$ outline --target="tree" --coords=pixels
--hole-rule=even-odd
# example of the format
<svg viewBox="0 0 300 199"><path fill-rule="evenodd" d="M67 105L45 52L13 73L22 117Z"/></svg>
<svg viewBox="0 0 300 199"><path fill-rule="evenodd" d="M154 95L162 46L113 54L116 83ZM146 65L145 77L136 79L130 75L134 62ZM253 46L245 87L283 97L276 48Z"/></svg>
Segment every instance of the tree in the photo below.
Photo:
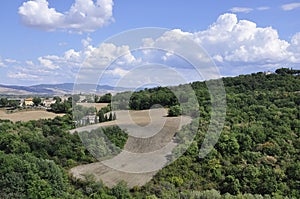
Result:
<svg viewBox="0 0 300 199"><path fill-rule="evenodd" d="M56 101L55 103L51 105L51 110L56 113L68 113L68 112L70 109L72 105L71 106L70 102L67 101L61 102Z"/></svg>
<svg viewBox="0 0 300 199"><path fill-rule="evenodd" d="M112 188L111 192L113 196L114 196L118 199L128 199L132 198L131 196L128 188L126 182L122 181L120 182L116 185L116 186Z"/></svg>
<svg viewBox="0 0 300 199"><path fill-rule="evenodd" d="M35 107L36 106L37 106L41 104L41 98L39 97L34 97L32 101L33 101Z"/></svg>
<svg viewBox="0 0 300 199"><path fill-rule="evenodd" d="M17 108L19 106L19 102L16 100L10 100L9 102L9 106L14 107L12 108Z"/></svg>
<svg viewBox="0 0 300 199"><path fill-rule="evenodd" d="M101 122L105 122L106 121L105 118L104 113L101 109L98 113L99 119L100 124Z"/></svg>
<svg viewBox="0 0 300 199"><path fill-rule="evenodd" d="M108 93L100 97L99 102L102 103L110 103L111 101L112 96L111 93Z"/></svg>
<svg viewBox="0 0 300 199"><path fill-rule="evenodd" d="M52 98L58 103L62 101L62 99L60 97L56 96Z"/></svg>
<svg viewBox="0 0 300 199"><path fill-rule="evenodd" d="M221 188L223 193L228 193L236 195L237 194L240 192L240 187L241 187L238 178L237 180L234 176L230 175L228 176L226 176L225 180L224 180L222 188Z"/></svg>
<svg viewBox="0 0 300 199"><path fill-rule="evenodd" d="M168 111L168 116L172 117L181 115L181 113L182 111L180 106L178 105L174 105L176 106L171 106Z"/></svg>
<svg viewBox="0 0 300 199"><path fill-rule="evenodd" d="M112 121L113 119L113 114L114 113L110 112L109 117L109 121Z"/></svg>
<svg viewBox="0 0 300 199"><path fill-rule="evenodd" d="M0 106L5 107L8 105L8 99L6 98L1 98L0 101Z"/></svg>

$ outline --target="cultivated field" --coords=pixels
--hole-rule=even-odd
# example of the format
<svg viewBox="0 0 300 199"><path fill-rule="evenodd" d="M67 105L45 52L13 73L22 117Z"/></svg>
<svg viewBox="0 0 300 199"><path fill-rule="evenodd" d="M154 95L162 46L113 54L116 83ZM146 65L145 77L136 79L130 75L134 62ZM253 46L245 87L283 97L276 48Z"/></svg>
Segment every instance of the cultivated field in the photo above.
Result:
<svg viewBox="0 0 300 199"><path fill-rule="evenodd" d="M24 122L32 120L45 119L52 119L56 117L57 116L62 116L65 114L57 114L43 110L22 111L18 112L11 113L7 113L6 110L0 110L0 119L5 120L7 119L13 121L13 122L20 121L24 121Z"/></svg>
<svg viewBox="0 0 300 199"><path fill-rule="evenodd" d="M110 159L95 163L77 166L71 169L70 173L77 178L82 178L86 174L93 174L97 180L102 180L107 186L112 187L122 180L126 181L129 187L144 185L146 183L162 168L167 164L167 155L171 154L172 150L176 145L172 139L177 131L180 130L181 126L191 122L191 118L186 116L176 117L166 117L167 113L166 109L152 109L151 111L147 110L141 111L116 111L117 119L118 120L75 129L80 133L81 131L90 130L105 126L114 125L118 125L123 129L127 129L129 137L123 151L116 156ZM74 134L74 130L70 132Z"/></svg>
<svg viewBox="0 0 300 199"><path fill-rule="evenodd" d="M110 103L77 103L77 105L80 105L84 107L94 107L98 110L99 110L104 107L105 107Z"/></svg>

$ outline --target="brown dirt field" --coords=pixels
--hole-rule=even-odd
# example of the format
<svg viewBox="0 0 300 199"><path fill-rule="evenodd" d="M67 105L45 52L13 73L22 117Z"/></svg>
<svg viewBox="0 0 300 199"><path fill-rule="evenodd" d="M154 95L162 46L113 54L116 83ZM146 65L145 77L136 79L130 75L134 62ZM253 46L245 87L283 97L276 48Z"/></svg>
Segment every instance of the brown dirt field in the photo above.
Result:
<svg viewBox="0 0 300 199"><path fill-rule="evenodd" d="M56 117L57 116L62 116L65 114L57 114L43 110L24 111L20 112L9 113L9 114L4 110L0 110L0 119L5 120L7 119L13 121L13 122L22 121L26 122L31 120L46 119L52 119Z"/></svg>
<svg viewBox="0 0 300 199"><path fill-rule="evenodd" d="M80 105L86 107L94 107L98 110L99 110L104 107L105 107L110 103L77 103L77 105Z"/></svg>
<svg viewBox="0 0 300 199"><path fill-rule="evenodd" d="M176 117L166 117L167 111L164 109L154 109L150 111L146 110L142 111L122 111L116 112L117 116L117 120L115 121L102 123L86 127L83 127L76 129L78 132L82 131L95 129L103 126L118 125L123 129L127 129L129 137L123 151L113 158L99 162L75 167L70 170L70 173L77 178L83 178L84 174L93 174L97 180L102 180L107 186L112 187L122 180L126 181L129 187L140 186L150 181L157 171L164 167L167 162L167 155L171 154L172 150L176 145L172 139L174 135L182 126L191 122L191 118L186 116Z"/></svg>
<svg viewBox="0 0 300 199"><path fill-rule="evenodd" d="M125 179L129 187L139 186L143 186L143 185L151 180L153 176L157 173L156 171L147 173L129 173L116 170L109 167L100 162L95 162L97 163L93 163L86 165L81 165L71 169L71 172L74 177L80 179L84 179L84 175L92 175L94 176L96 181L102 181L106 184L105 185L111 188L117 184L117 182L118 182Z"/></svg>

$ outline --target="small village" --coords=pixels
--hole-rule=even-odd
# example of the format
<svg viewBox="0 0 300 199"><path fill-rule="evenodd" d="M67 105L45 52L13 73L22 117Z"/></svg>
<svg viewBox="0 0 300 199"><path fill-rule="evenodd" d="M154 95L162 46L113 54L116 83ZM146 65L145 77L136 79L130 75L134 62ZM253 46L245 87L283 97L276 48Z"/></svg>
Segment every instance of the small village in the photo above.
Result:
<svg viewBox="0 0 300 199"><path fill-rule="evenodd" d="M57 99L59 99L62 101L69 100L67 99L71 96L61 96L57 97L50 97L45 98L35 97L21 98L23 97L2 98L0 100L0 106L1 108L5 108L7 110L13 110L18 108L33 109L51 109L51 105L56 103Z"/></svg>
<svg viewBox="0 0 300 199"><path fill-rule="evenodd" d="M38 111L47 115L47 113L51 113L59 115L68 113L70 110L74 111L74 122L76 126L83 126L95 124L101 122L114 120L115 116L114 114L110 112L109 104L111 99L111 94L109 93L102 96L80 95L69 95L49 97L41 97L37 96L31 97L22 97L18 96L12 97L0 97L0 110L7 115L17 114L32 113Z"/></svg>

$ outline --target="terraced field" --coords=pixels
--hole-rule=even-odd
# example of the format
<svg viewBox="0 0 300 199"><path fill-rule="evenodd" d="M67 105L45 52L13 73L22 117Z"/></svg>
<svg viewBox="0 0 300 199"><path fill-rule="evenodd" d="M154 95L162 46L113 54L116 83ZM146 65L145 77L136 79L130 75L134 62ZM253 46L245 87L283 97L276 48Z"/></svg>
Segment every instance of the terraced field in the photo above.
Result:
<svg viewBox="0 0 300 199"><path fill-rule="evenodd" d="M134 111L120 111L116 112L117 116L117 120L79 128L71 131L71 133L95 129L101 127L113 125L117 125L121 128L127 130L129 137L123 151L116 156L110 159L95 163L77 166L71 169L69 173L78 178L84 178L84 174L91 174L95 176L96 180L102 180L107 186L112 187L120 181L123 180L127 182L129 187L140 186L148 182L167 162L166 156L171 153L172 149L176 146L172 139L174 135L182 126L191 122L191 118L186 116L176 117L166 117L168 111L164 109L150 109L152 110Z"/></svg>

